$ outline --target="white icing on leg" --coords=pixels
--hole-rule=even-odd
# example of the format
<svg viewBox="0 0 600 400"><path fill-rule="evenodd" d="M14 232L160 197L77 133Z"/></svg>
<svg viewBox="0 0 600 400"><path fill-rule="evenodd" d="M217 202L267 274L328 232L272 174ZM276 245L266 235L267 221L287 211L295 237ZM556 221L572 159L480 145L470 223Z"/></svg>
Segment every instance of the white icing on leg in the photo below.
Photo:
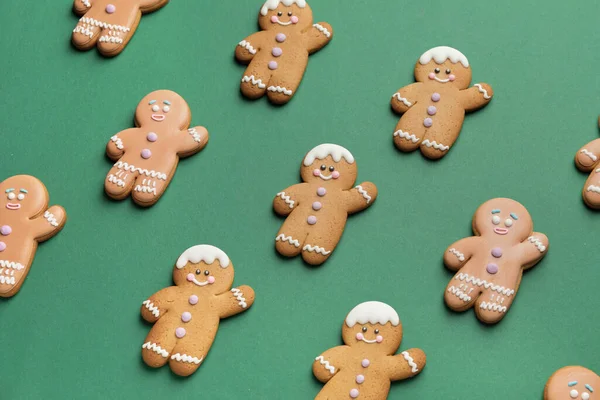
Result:
<svg viewBox="0 0 600 400"><path fill-rule="evenodd" d="M114 184L120 187L124 187L125 185L125 181L112 174L110 174L107 179L109 182ZM121 172L123 171L118 171Z"/></svg>
<svg viewBox="0 0 600 400"><path fill-rule="evenodd" d="M418 367L414 360L407 351L400 353L407 362L411 368L411 371L414 373L418 372Z"/></svg>
<svg viewBox="0 0 600 400"><path fill-rule="evenodd" d="M319 361L321 365L323 365L325 369L326 369L332 374L336 373L335 372L335 367L325 360L323 356L319 356L315 358L315 361Z"/></svg>
<svg viewBox="0 0 600 400"><path fill-rule="evenodd" d="M596 162L598 159L598 157L594 154L586 149L583 149L579 152L582 153L589 157L592 161Z"/></svg>
<svg viewBox="0 0 600 400"><path fill-rule="evenodd" d="M398 136L407 140L409 140L413 142L413 143L417 143L420 139L414 135L407 132L401 131L403 130L399 130L395 132L394 133L393 135L394 137Z"/></svg>
<svg viewBox="0 0 600 400"><path fill-rule="evenodd" d="M157 195L156 186L156 182L151 180L152 179L144 179L142 183L142 185L136 185L134 191L139 192L146 193L150 193L154 195L155 196Z"/></svg>
<svg viewBox="0 0 600 400"><path fill-rule="evenodd" d="M600 186L593 185L589 185L586 191L588 192L592 192L600 194Z"/></svg>
<svg viewBox="0 0 600 400"><path fill-rule="evenodd" d="M465 273L458 273L454 278L454 279L462 281L473 284L475 286L483 287L486 289L490 289L499 293L509 296L513 295L516 292L512 289L508 288L488 282L485 280L480 279Z"/></svg>
<svg viewBox="0 0 600 400"><path fill-rule="evenodd" d="M256 50L250 43L245 40L242 40L238 45L245 48L248 52L254 55L255 55L257 51Z"/></svg>
<svg viewBox="0 0 600 400"><path fill-rule="evenodd" d="M0 267L5 268L13 269L19 271L25 268L23 265L17 262L15 262L4 260L0 260Z"/></svg>
<svg viewBox="0 0 600 400"><path fill-rule="evenodd" d="M317 246L313 246L309 244L307 244L303 247L303 251L315 252L322 255L327 255L331 253L331 251L326 251L323 247Z"/></svg>
<svg viewBox="0 0 600 400"><path fill-rule="evenodd" d="M363 198L367 200L367 204L369 204L372 198L368 193L361 185L358 185L355 187L362 196Z"/></svg>
<svg viewBox="0 0 600 400"><path fill-rule="evenodd" d="M163 180L167 181L167 174L163 173L152 170L142 169L129 164L126 162L119 161L114 164L114 166L125 171L132 172L137 172L141 174L146 176Z"/></svg>
<svg viewBox="0 0 600 400"><path fill-rule="evenodd" d="M501 313L505 313L507 311L507 307L494 302L487 302L487 304L485 301L481 302L480 307L481 309L485 309L489 311L496 311Z"/></svg>
<svg viewBox="0 0 600 400"><path fill-rule="evenodd" d="M167 358L169 354L166 350L160 347L157 343L148 342L143 344L142 348L145 349L152 351L162 356L163 358Z"/></svg>
<svg viewBox="0 0 600 400"><path fill-rule="evenodd" d="M396 98L403 103L408 107L410 107L413 105L407 99L401 96L400 92L398 92L393 95L393 98Z"/></svg>
<svg viewBox="0 0 600 400"><path fill-rule="evenodd" d="M438 144L434 139L434 141L430 141L427 139L426 139L420 144L430 148L432 147L437 150L443 151L447 151L449 148L449 146L446 146L442 144Z"/></svg>
<svg viewBox="0 0 600 400"><path fill-rule="evenodd" d="M243 296L243 292L236 288L232 288L231 291L238 301L238 303L243 309L247 308L247 303L244 301L246 300Z"/></svg>
<svg viewBox="0 0 600 400"><path fill-rule="evenodd" d="M199 360L197 357L194 357L184 354L177 353L171 356L171 360L175 360L181 362L189 363L193 363L197 365L201 363L203 359L203 357L202 356Z"/></svg>
<svg viewBox="0 0 600 400"><path fill-rule="evenodd" d="M290 236L286 236L282 233L283 234L278 235L275 240L278 241L286 241L290 244L293 245L298 248L300 245L299 241L294 239Z"/></svg>
<svg viewBox="0 0 600 400"><path fill-rule="evenodd" d="M292 90L288 90L287 88L279 86L269 86L267 90L271 92L275 92L282 93L288 96L291 96L293 92Z"/></svg>
<svg viewBox="0 0 600 400"><path fill-rule="evenodd" d="M261 79L256 79L253 74L250 76L244 76L242 79L242 83L244 83L251 82L253 86L254 85L258 86L261 90L262 89L266 88L266 86L262 81Z"/></svg>
<svg viewBox="0 0 600 400"><path fill-rule="evenodd" d="M459 288L457 288L454 286L450 286L447 291L453 294L461 300L468 303L473 299L468 295Z"/></svg>

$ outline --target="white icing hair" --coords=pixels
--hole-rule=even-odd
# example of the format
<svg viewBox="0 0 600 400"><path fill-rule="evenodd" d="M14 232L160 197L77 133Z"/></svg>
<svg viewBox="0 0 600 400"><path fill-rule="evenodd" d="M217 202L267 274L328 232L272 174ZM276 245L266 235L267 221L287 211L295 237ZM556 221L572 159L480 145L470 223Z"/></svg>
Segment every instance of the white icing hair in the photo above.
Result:
<svg viewBox="0 0 600 400"><path fill-rule="evenodd" d="M419 60L420 64L424 65L429 63L433 59L437 64L441 64L449 59L453 63L455 64L459 62L466 68L470 67L467 57L459 51L453 48L445 46L440 46L431 49L427 51L421 56Z"/></svg>
<svg viewBox="0 0 600 400"><path fill-rule="evenodd" d="M179 269L183 268L189 262L196 264L202 262L211 265L217 258L222 268L227 268L230 263L228 256L221 250L216 247L209 245L197 245L186 250L177 260L176 267Z"/></svg>
<svg viewBox="0 0 600 400"><path fill-rule="evenodd" d="M368 323L373 324L379 324L384 325L389 322L394 326L399 325L400 321L398 314L392 307L384 303L376 301L368 301L370 302L365 302L358 305L352 309L346 318L345 322L348 327L351 328L357 324L364 324Z"/></svg>
<svg viewBox="0 0 600 400"><path fill-rule="evenodd" d="M350 164L354 163L354 158L348 150L341 146L333 144L321 144L310 151L306 156L303 162L304 166L309 166L317 159L321 160L331 155L335 162L339 162L342 157Z"/></svg>
<svg viewBox="0 0 600 400"><path fill-rule="evenodd" d="M278 6L278 5L282 3L286 6L290 6L295 3L298 7L303 8L307 5L305 0L267 0L261 9L261 15L266 16L269 10L275 10Z"/></svg>

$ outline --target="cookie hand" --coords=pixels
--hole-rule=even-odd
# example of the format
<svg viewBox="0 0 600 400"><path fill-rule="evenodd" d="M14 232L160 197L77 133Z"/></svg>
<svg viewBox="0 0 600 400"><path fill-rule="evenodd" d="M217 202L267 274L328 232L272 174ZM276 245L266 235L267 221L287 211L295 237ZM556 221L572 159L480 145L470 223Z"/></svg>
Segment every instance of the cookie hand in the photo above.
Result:
<svg viewBox="0 0 600 400"><path fill-rule="evenodd" d="M79 15L83 15L91 8L93 3L96 0L74 0L73 9L75 13Z"/></svg>
<svg viewBox="0 0 600 400"><path fill-rule="evenodd" d="M540 261L546 254L548 249L549 243L547 236L542 233L533 232L525 241L518 245L522 257L521 264L525 270L532 267Z"/></svg>
<svg viewBox="0 0 600 400"><path fill-rule="evenodd" d="M209 138L209 134L206 128L201 126L197 126L188 129L184 131L180 132L180 142L178 146L177 153L180 157L186 157L197 153L203 149L207 145Z"/></svg>
<svg viewBox="0 0 600 400"><path fill-rule="evenodd" d="M575 163L578 169L583 172L589 172L593 170L597 163L600 158L600 139L595 139L587 144L577 151L575 158Z"/></svg>
<svg viewBox="0 0 600 400"><path fill-rule="evenodd" d="M170 305L177 295L176 291L176 287L169 287L159 291L143 302L141 308L141 315L143 319L149 322L154 323L168 311Z"/></svg>
<svg viewBox="0 0 600 400"><path fill-rule="evenodd" d="M313 375L321 382L326 383L337 373L342 365L345 355L349 350L349 346L340 346L329 349L315 358L312 367Z"/></svg>
<svg viewBox="0 0 600 400"><path fill-rule="evenodd" d="M255 297L255 293L253 289L245 284L236 288L233 288L229 291L221 294L217 296L217 299L220 318L227 318L245 311L251 307L254 302Z"/></svg>
<svg viewBox="0 0 600 400"><path fill-rule="evenodd" d="M352 189L344 192L344 195L347 207L348 214L352 214L363 210L371 206L377 197L378 193L377 187L372 182L365 182L356 186Z"/></svg>
<svg viewBox="0 0 600 400"><path fill-rule="evenodd" d="M261 48L259 44L263 41L264 32L257 32L247 37L243 40L238 43L235 50L235 56L237 60L243 63L249 63L260 50Z"/></svg>
<svg viewBox="0 0 600 400"><path fill-rule="evenodd" d="M483 107L489 103L493 96L493 90L489 84L483 83L477 83L472 87L468 89L463 90L459 92L459 99L462 105L466 112L474 111Z"/></svg>
<svg viewBox="0 0 600 400"><path fill-rule="evenodd" d="M417 103L416 98L420 89L423 83L417 82L401 88L392 96L391 102L391 106L394 111L401 114L406 112L411 107Z"/></svg>
<svg viewBox="0 0 600 400"><path fill-rule="evenodd" d="M306 45L309 55L321 49L331 41L333 37L333 30L330 24L323 22L319 22L314 24L303 32L306 41Z"/></svg>
<svg viewBox="0 0 600 400"><path fill-rule="evenodd" d="M66 211L60 206L55 205L51 207L41 215L33 220L35 237L38 242L44 241L50 238L59 232L63 227L66 222Z"/></svg>
<svg viewBox="0 0 600 400"><path fill-rule="evenodd" d="M443 257L444 263L449 270L453 271L457 271L468 262L468 261L473 255L481 241L480 237L467 237L469 238L464 238L450 245L446 250Z"/></svg>
<svg viewBox="0 0 600 400"><path fill-rule="evenodd" d="M300 195L303 191L303 186L306 186L306 184L296 184L276 194L276 195L273 201L273 207L275 212L280 215L285 216L289 215L300 203L299 201Z"/></svg>
<svg viewBox="0 0 600 400"><path fill-rule="evenodd" d="M124 155L127 149L128 138L138 133L139 128L131 128L122 131L112 136L108 142L106 148L106 154L111 160L116 161Z"/></svg>
<svg viewBox="0 0 600 400"><path fill-rule="evenodd" d="M395 381L410 378L422 372L423 369L426 363L426 354L420 349L414 348L402 352L396 355L387 357L386 361L390 367L387 369L391 371L390 381Z"/></svg>

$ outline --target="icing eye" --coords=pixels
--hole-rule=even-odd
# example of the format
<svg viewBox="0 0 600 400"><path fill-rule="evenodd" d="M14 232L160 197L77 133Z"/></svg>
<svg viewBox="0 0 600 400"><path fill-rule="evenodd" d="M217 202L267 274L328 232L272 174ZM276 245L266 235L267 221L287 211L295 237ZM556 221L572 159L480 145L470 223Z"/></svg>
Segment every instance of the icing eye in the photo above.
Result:
<svg viewBox="0 0 600 400"><path fill-rule="evenodd" d="M498 225L500 222L500 217L498 216L493 216L492 221L492 222L494 225Z"/></svg>
<svg viewBox="0 0 600 400"><path fill-rule="evenodd" d="M446 71L446 75L447 73L448 75L452 72L451 71L450 69L446 69L445 73Z"/></svg>
<svg viewBox="0 0 600 400"><path fill-rule="evenodd" d="M288 12L288 16L290 16L291 17L293 13L292 12Z"/></svg>
<svg viewBox="0 0 600 400"><path fill-rule="evenodd" d="M439 68L435 68L435 70L434 70L436 74L440 72L440 69Z"/></svg>
<svg viewBox="0 0 600 400"><path fill-rule="evenodd" d="M17 198L19 199L17 200L22 200L26 197L25 196L23 193L19 193L21 194L18 194Z"/></svg>
<svg viewBox="0 0 600 400"><path fill-rule="evenodd" d="M320 169L323 171L327 168L326 167L325 165L321 165Z"/></svg>
<svg viewBox="0 0 600 400"><path fill-rule="evenodd" d="M210 273L208 270L205 270L204 273L204 275L208 276Z"/></svg>
<svg viewBox="0 0 600 400"><path fill-rule="evenodd" d="M362 330L363 332L367 332L367 327L363 327Z"/></svg>
<svg viewBox="0 0 600 400"><path fill-rule="evenodd" d="M15 193L12 192L8 194L7 197L10 200L14 200L16 197Z"/></svg>
<svg viewBox="0 0 600 400"><path fill-rule="evenodd" d="M578 397L578 393L579 394L577 390L574 389L570 391L570 397L574 399Z"/></svg>
<svg viewBox="0 0 600 400"><path fill-rule="evenodd" d="M506 219L504 223L506 227L510 227L514 224L513 223L512 219L508 218L510 219Z"/></svg>
<svg viewBox="0 0 600 400"><path fill-rule="evenodd" d="M377 334L379 334L379 330L377 329L375 329L374 333Z"/></svg>
<svg viewBox="0 0 600 400"><path fill-rule="evenodd" d="M589 400L590 396L590 394L586 392L583 392L581 395L581 399L584 400Z"/></svg>
<svg viewBox="0 0 600 400"><path fill-rule="evenodd" d="M202 271L198 269L195 271L196 275L200 275Z"/></svg>
<svg viewBox="0 0 600 400"><path fill-rule="evenodd" d="M153 105L152 107L152 111L157 112L161 109L160 108L158 105Z"/></svg>
<svg viewBox="0 0 600 400"><path fill-rule="evenodd" d="M168 113L170 111L170 107L166 105L163 107L163 111L166 113Z"/></svg>
<svg viewBox="0 0 600 400"><path fill-rule="evenodd" d="M278 16L282 16L282 12L278 12L277 14Z"/></svg>
<svg viewBox="0 0 600 400"><path fill-rule="evenodd" d="M333 166L330 166L329 169L329 171L333 172L335 169Z"/></svg>

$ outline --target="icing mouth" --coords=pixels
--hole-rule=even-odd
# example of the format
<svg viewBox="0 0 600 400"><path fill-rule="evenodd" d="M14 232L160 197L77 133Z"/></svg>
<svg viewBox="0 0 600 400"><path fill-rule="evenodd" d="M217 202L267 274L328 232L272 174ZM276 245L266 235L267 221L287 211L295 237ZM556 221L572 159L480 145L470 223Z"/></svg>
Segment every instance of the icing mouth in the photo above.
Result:
<svg viewBox="0 0 600 400"><path fill-rule="evenodd" d="M369 340L363 337L362 340L364 342L370 344L376 343L377 341L376 339L372 340Z"/></svg>
<svg viewBox="0 0 600 400"><path fill-rule="evenodd" d="M193 282L195 285L200 286L205 286L209 284L209 282L207 281L201 282L197 280L194 277L194 279L190 281Z"/></svg>
<svg viewBox="0 0 600 400"><path fill-rule="evenodd" d="M327 181L331 179L332 179L332 175L328 176L326 176L321 173L320 172L318 176L322 179Z"/></svg>
<svg viewBox="0 0 600 400"><path fill-rule="evenodd" d="M157 114L152 114L151 117L154 121L161 122L167 117L165 115Z"/></svg>
<svg viewBox="0 0 600 400"><path fill-rule="evenodd" d="M506 235L509 231L509 230L505 228L495 227L494 230L495 233L501 235Z"/></svg>
<svg viewBox="0 0 600 400"><path fill-rule="evenodd" d="M446 83L450 81L450 79L445 79L443 80L436 77L434 77L435 80L441 83Z"/></svg>
<svg viewBox="0 0 600 400"><path fill-rule="evenodd" d="M291 20L286 23L280 21L280 20L276 20L278 21L274 21L280 25L285 26L291 25L292 23L292 21Z"/></svg>
<svg viewBox="0 0 600 400"><path fill-rule="evenodd" d="M7 209L12 210L17 210L21 208L21 204L17 203L7 203L6 206Z"/></svg>

